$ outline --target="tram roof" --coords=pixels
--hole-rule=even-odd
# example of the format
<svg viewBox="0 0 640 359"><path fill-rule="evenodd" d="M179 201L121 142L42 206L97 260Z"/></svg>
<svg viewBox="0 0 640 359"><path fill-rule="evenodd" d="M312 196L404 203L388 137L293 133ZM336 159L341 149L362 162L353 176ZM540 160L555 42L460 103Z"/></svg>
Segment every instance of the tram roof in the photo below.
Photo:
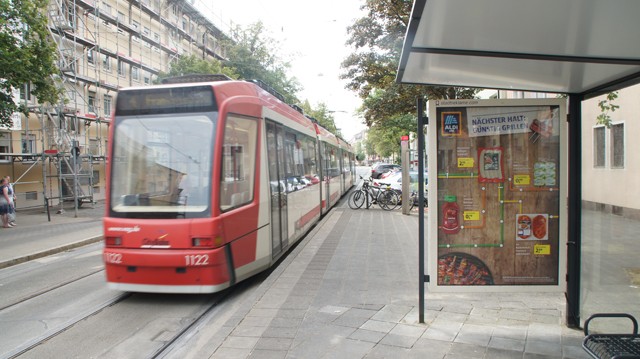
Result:
<svg viewBox="0 0 640 359"><path fill-rule="evenodd" d="M636 44L640 33L640 22L636 19L640 11L640 2L635 0L604 1L600 0L455 0L415 0L406 35L396 79L398 83L435 85L578 94L591 97L640 83L640 47Z"/></svg>

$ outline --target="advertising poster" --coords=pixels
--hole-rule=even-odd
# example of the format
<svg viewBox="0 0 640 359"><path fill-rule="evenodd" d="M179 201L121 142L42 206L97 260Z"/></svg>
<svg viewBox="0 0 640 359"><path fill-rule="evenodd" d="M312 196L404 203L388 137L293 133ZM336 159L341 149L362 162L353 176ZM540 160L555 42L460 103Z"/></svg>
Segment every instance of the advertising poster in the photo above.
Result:
<svg viewBox="0 0 640 359"><path fill-rule="evenodd" d="M437 238L437 286L558 286L560 278L560 221L565 219L561 216L561 135L561 117L564 113L563 100L551 99L547 100L464 100L430 101L430 131L435 134L435 157L431 146L430 176L437 174L437 202L429 208L430 236Z"/></svg>

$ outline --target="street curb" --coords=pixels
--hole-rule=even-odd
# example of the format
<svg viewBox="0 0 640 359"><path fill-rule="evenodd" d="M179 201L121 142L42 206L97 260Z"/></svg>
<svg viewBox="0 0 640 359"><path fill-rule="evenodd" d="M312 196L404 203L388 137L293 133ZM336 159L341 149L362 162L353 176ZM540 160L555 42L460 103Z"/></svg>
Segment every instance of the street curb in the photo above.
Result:
<svg viewBox="0 0 640 359"><path fill-rule="evenodd" d="M104 237L101 235L99 235L58 247L53 248L34 253L0 262L0 269L1 269L16 265L47 256L83 246L101 241Z"/></svg>

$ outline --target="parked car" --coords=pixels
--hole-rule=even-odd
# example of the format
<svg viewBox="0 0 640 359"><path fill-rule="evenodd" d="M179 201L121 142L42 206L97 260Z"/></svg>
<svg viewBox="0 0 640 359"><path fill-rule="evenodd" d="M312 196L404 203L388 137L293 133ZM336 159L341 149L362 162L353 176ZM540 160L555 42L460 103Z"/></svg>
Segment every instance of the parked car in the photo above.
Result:
<svg viewBox="0 0 640 359"><path fill-rule="evenodd" d="M379 177L379 179L383 179L388 177L396 173L401 172L401 168L399 167L393 167L386 172L381 174Z"/></svg>
<svg viewBox="0 0 640 359"><path fill-rule="evenodd" d="M389 185L391 188L400 192L402 191L402 171L398 171L385 178L373 181L375 186L385 186ZM418 187L418 171L409 171L410 182L410 186L412 191L417 191ZM425 184L426 185L428 181L427 176L427 172L424 172Z"/></svg>
<svg viewBox="0 0 640 359"><path fill-rule="evenodd" d="M371 176L373 179L377 179L381 177L381 175L393 169L398 169L402 168L398 165L394 164L382 163L378 163L380 164L377 164L372 167Z"/></svg>

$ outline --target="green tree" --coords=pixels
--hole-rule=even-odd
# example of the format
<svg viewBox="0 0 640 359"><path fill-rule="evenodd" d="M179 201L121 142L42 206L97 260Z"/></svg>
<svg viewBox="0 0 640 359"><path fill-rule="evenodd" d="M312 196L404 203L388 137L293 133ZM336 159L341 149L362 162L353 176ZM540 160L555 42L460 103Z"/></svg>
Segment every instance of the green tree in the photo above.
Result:
<svg viewBox="0 0 640 359"><path fill-rule="evenodd" d="M354 149L356 153L356 160L359 161L363 161L366 157L365 151L365 147L362 142L363 141L359 141L355 143Z"/></svg>
<svg viewBox="0 0 640 359"><path fill-rule="evenodd" d="M335 119L332 112L328 108L326 104L322 102L320 103L314 108L311 106L308 100L305 100L300 106L303 110L305 114L314 119L323 127L327 129L330 132L338 136L342 136L340 129L338 129L335 123Z"/></svg>
<svg viewBox="0 0 640 359"><path fill-rule="evenodd" d="M61 100L63 91L56 85L52 75L59 73L56 63L56 48L49 38L47 12L48 0L0 0L0 127L7 127L11 125L10 118L13 112L19 111L28 116L28 109L22 104L15 104L12 97L12 90L22 88L26 84L30 83L31 95L35 96L41 104L56 104Z"/></svg>
<svg viewBox="0 0 640 359"><path fill-rule="evenodd" d="M414 115L407 114L403 115L398 115L387 120L382 124L374 124L370 129L368 133L368 140L376 153L383 157L391 157L400 158L400 154L401 136L410 134L408 132L415 132L417 124L417 120Z"/></svg>
<svg viewBox="0 0 640 359"><path fill-rule="evenodd" d="M225 61L215 60L205 60L193 55L181 57L171 64L168 72L159 74L156 82L160 83L163 78L193 74L223 74L233 79L244 79L248 80L257 79L265 83L283 96L286 103L293 104L300 103L296 96L300 90L300 86L295 78L288 75L290 64L273 55L280 52L276 41L264 35L264 28L261 22L250 26L245 30L239 27L234 29L236 42L231 41L226 44L229 59ZM300 106L308 116L312 117L321 125L334 134L341 136L340 130L336 128L334 116L325 103L319 103L314 109L307 99Z"/></svg>
<svg viewBox="0 0 640 359"><path fill-rule="evenodd" d="M388 119L416 112L416 97L426 97L430 99L473 98L478 90L465 88L424 86L397 84L395 80L413 0L368 0L362 7L366 12L366 16L357 20L348 30L350 36L347 43L355 48L354 52L343 61L341 78L349 81L347 87L356 92L363 101L363 115L367 126L382 125Z"/></svg>
<svg viewBox="0 0 640 359"><path fill-rule="evenodd" d="M301 86L296 78L289 75L291 66L290 62L276 55L282 53L279 43L268 35L261 21L244 28L238 26L232 32L232 40L226 44L228 59L224 64L234 69L242 79L253 80L259 80L270 86L284 97L285 102L292 104L298 103L297 93L301 90Z"/></svg>
<svg viewBox="0 0 640 359"><path fill-rule="evenodd" d="M183 56L171 64L168 73L160 72L156 81L158 83L165 78L170 77L181 76L191 74L223 74L233 79L237 79L239 76L233 68L224 66L222 62L216 59L206 60L194 55L190 55L188 56Z"/></svg>
<svg viewBox="0 0 640 359"><path fill-rule="evenodd" d="M603 125L609 129L611 126L612 120L609 114L616 111L620 107L612 102L617 99L618 95L617 91L614 91L607 94L605 99L598 102L598 106L602 112L597 116L596 124Z"/></svg>

